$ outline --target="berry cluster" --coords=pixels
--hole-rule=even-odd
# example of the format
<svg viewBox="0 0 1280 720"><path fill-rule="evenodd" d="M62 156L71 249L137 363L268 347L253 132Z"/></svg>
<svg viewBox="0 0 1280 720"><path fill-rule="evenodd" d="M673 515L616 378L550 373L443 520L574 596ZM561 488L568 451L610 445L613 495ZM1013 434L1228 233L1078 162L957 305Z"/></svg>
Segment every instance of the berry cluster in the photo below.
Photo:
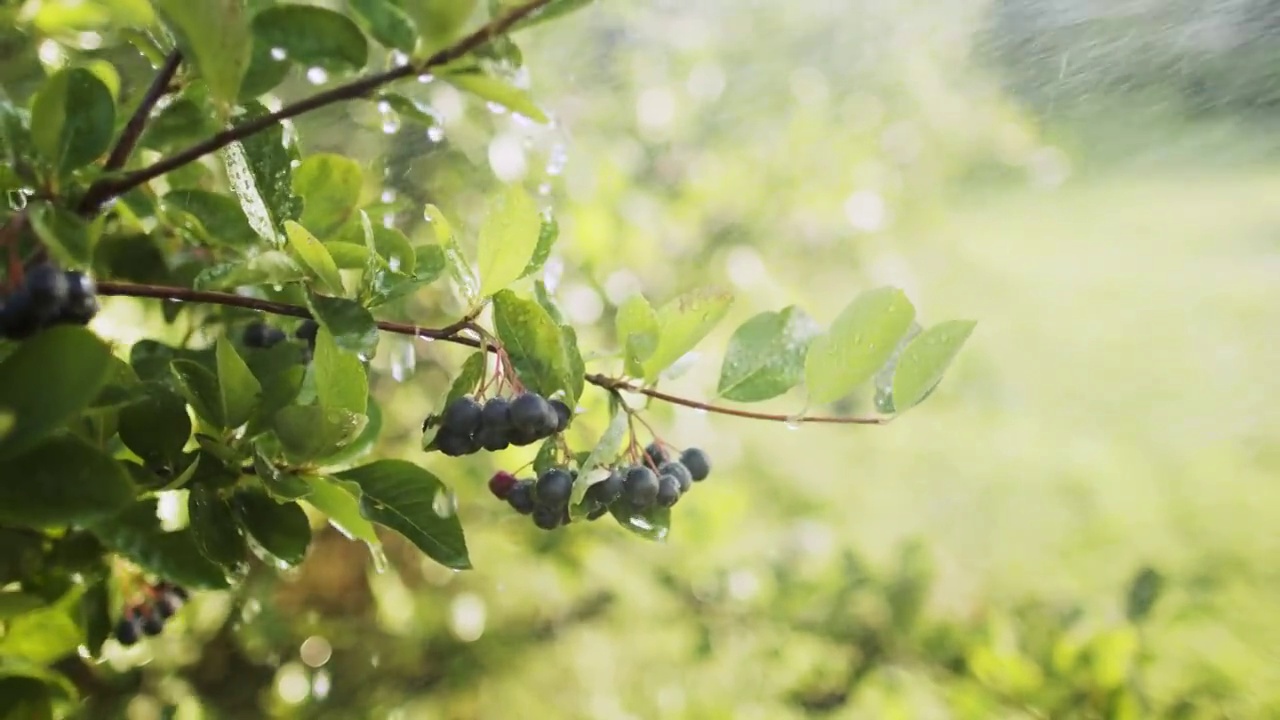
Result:
<svg viewBox="0 0 1280 720"><path fill-rule="evenodd" d="M667 508L674 506L693 484L706 479L710 473L710 462L705 452L696 448L688 448L676 459L671 459L660 445L654 443L646 448L644 464L613 467L606 478L591 485L584 496L588 520L595 520L607 513L611 507L619 507L629 511L644 511L656 505ZM488 483L493 496L505 501L521 515L531 515L535 525L548 531L571 522L567 505L579 473L565 468L554 467L546 470L537 479L518 479L508 472L497 472Z"/></svg>
<svg viewBox="0 0 1280 720"><path fill-rule="evenodd" d="M60 324L86 325L99 310L95 283L89 276L76 271L64 271L44 262L27 269L24 283L0 301L0 338L24 339L49 326Z"/></svg>
<svg viewBox="0 0 1280 720"><path fill-rule="evenodd" d="M155 636L162 632L165 621L174 615L185 603L188 598L188 592L183 588L170 582L163 582L147 589L148 600L129 606L114 629L114 636L121 645L131 646L144 636Z"/></svg>
<svg viewBox="0 0 1280 720"><path fill-rule="evenodd" d="M557 399L549 401L537 393L526 392L509 400L503 397L492 397L482 404L472 397L459 397L447 405L438 420L440 427L433 441L434 447L447 456L456 457L472 454L482 449L496 451L512 446L529 445L563 431L568 427L573 413L567 404ZM424 430L432 425L434 418L428 418Z"/></svg>

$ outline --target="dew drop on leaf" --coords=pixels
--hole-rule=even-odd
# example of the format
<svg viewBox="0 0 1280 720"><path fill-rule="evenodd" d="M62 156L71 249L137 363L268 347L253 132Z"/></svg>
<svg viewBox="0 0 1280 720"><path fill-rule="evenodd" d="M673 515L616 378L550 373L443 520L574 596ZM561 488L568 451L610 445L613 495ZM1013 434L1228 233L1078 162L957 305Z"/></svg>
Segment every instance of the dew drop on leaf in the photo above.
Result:
<svg viewBox="0 0 1280 720"><path fill-rule="evenodd" d="M438 126L433 126L427 129L426 133L429 139L433 142L438 142L442 141L444 137L444 130Z"/></svg>
<svg viewBox="0 0 1280 720"><path fill-rule="evenodd" d="M328 81L328 72L319 66L309 68L306 72L306 78L311 84L316 85L323 84Z"/></svg>
<svg viewBox="0 0 1280 720"><path fill-rule="evenodd" d="M434 79L434 75L430 73L423 73L419 75L418 74L417 79L419 83L426 84L431 83Z"/></svg>
<svg viewBox="0 0 1280 720"><path fill-rule="evenodd" d="M437 516L444 518L448 518L454 516L457 510L457 497L452 491L445 490L436 493L432 503L433 509Z"/></svg>
<svg viewBox="0 0 1280 720"><path fill-rule="evenodd" d="M391 62L393 66L399 66L407 64L409 60L408 56L403 52L399 50L393 50L390 55Z"/></svg>
<svg viewBox="0 0 1280 720"><path fill-rule="evenodd" d="M499 115L505 114L507 110L503 105L493 102L487 102L486 105L488 109L492 114Z"/></svg>
<svg viewBox="0 0 1280 720"><path fill-rule="evenodd" d="M283 47L272 47L269 52L272 59L278 61L283 61L288 58L287 52Z"/></svg>

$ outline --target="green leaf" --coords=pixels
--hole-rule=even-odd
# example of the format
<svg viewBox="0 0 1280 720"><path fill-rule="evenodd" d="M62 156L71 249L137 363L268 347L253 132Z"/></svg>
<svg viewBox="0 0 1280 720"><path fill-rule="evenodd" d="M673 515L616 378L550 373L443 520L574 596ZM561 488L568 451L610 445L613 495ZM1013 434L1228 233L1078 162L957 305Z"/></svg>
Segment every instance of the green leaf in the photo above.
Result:
<svg viewBox="0 0 1280 720"><path fill-rule="evenodd" d="M0 675L0 717L15 720L54 720L53 700L47 685L40 680L24 676L8 677Z"/></svg>
<svg viewBox="0 0 1280 720"><path fill-rule="evenodd" d="M368 263L371 253L369 249L363 245L348 242L334 241L327 241L323 244L339 269L364 269Z"/></svg>
<svg viewBox="0 0 1280 720"><path fill-rule="evenodd" d="M357 484L330 477L314 476L307 478L311 491L307 497L306 502L327 515L331 524L349 538L361 540L376 548L381 545L373 524L361 514L360 505L361 490Z"/></svg>
<svg viewBox="0 0 1280 720"><path fill-rule="evenodd" d="M444 402L439 408L441 410L456 399L473 393L483 379L487 365L487 352L476 352L467 358L461 367L457 376L452 384Z"/></svg>
<svg viewBox="0 0 1280 720"><path fill-rule="evenodd" d="M271 52L278 49L256 40L253 44L251 60L240 89L240 101L250 101L274 89L284 81L293 65L286 57L278 57Z"/></svg>
<svg viewBox="0 0 1280 720"><path fill-rule="evenodd" d="M644 377L643 362L649 358L657 347L659 329L656 312L642 294L636 294L629 297L619 306L615 322L618 344L624 353L625 371L635 377Z"/></svg>
<svg viewBox="0 0 1280 720"><path fill-rule="evenodd" d="M569 381L565 401L571 408L575 405L582 394L585 384L586 369L584 360L581 354L575 329L567 324L562 324L561 329L562 341L566 356Z"/></svg>
<svg viewBox="0 0 1280 720"><path fill-rule="evenodd" d="M0 678L9 679L28 679L42 682L46 690L52 690L58 697L73 701L79 696L75 687L65 676L43 663L14 655L0 655ZM0 712L0 716L10 720L26 720L41 717L53 717L49 715L43 716L11 713L6 715ZM0 699L13 700L7 692L0 689ZM39 627L37 622L34 634L39 635ZM0 708L6 707L0 704Z"/></svg>
<svg viewBox="0 0 1280 720"><path fill-rule="evenodd" d="M54 604L40 610L23 615L7 622L5 635L0 638L0 657L20 657L38 664L50 664L67 654L74 652L75 648L83 642L83 634L78 622L79 601L84 591L84 587L74 587Z"/></svg>
<svg viewBox="0 0 1280 720"><path fill-rule="evenodd" d="M386 109L395 113L402 118L415 122L424 127L431 127L439 124L437 119L432 113L431 108L401 94L392 92L382 92L377 95L379 103L386 103Z"/></svg>
<svg viewBox="0 0 1280 720"><path fill-rule="evenodd" d="M480 285L474 271L467 261L458 244L451 225L441 211L435 205L427 205L424 211L424 217L431 225L445 259L446 265L468 304L474 304L480 297Z"/></svg>
<svg viewBox="0 0 1280 720"><path fill-rule="evenodd" d="M246 561L247 549L243 533L232 507L217 491L198 484L190 490L188 497L189 528L197 546L208 559L229 570L233 570Z"/></svg>
<svg viewBox="0 0 1280 720"><path fill-rule="evenodd" d="M779 312L766 312L758 314L741 325L730 339L721 370L718 391L721 397L738 402L757 402L778 396L796 386L803 378L805 359L809 344L820 331L814 321L798 307L790 306Z"/></svg>
<svg viewBox="0 0 1280 720"><path fill-rule="evenodd" d="M321 407L348 411L357 414L365 414L368 400L368 383L364 367L356 356L339 348L328 328L320 327L316 340L314 365L317 393Z"/></svg>
<svg viewBox="0 0 1280 720"><path fill-rule="evenodd" d="M810 345L806 359L805 376L810 402L824 404L842 397L873 376L893 353L898 342L908 331L915 315L915 309L902 291L892 287L883 287L862 293L851 302L836 319L828 332L815 338Z"/></svg>
<svg viewBox="0 0 1280 720"><path fill-rule="evenodd" d="M362 490L361 513L365 518L390 528L401 534L431 558L447 567L468 570L471 566L461 525L452 509L441 513L435 508L439 498L446 498L448 491L442 482L428 471L409 462L400 460L382 460L377 462L339 473L336 478L355 483Z"/></svg>
<svg viewBox="0 0 1280 720"><path fill-rule="evenodd" d="M179 359L172 362L171 366L174 377L182 394L200 418L217 427L226 428L225 417L216 375L206 367L192 360Z"/></svg>
<svg viewBox="0 0 1280 720"><path fill-rule="evenodd" d="M351 8L364 22L371 36L385 46L397 49L407 53L412 53L417 40L418 33L411 18L397 5L389 0L350 0Z"/></svg>
<svg viewBox="0 0 1280 720"><path fill-rule="evenodd" d="M395 228L388 228L381 225L372 226L374 247L377 253L387 264L391 270L405 274L416 276L417 255L414 247L404 233Z"/></svg>
<svg viewBox="0 0 1280 720"><path fill-rule="evenodd" d="M359 459L369 454L374 448L381 436L382 422L382 412L378 403L369 397L363 424L359 432L355 437L348 441L336 452L327 454L317 459L317 465L327 469L339 469L351 466Z"/></svg>
<svg viewBox="0 0 1280 720"><path fill-rule="evenodd" d="M245 261L241 260L209 266L194 279L193 287L198 290L226 288L233 288L241 286L270 284L277 285L302 280L307 277L306 271L288 254L278 251L268 251L254 256Z"/></svg>
<svg viewBox="0 0 1280 720"><path fill-rule="evenodd" d="M281 409L295 400L301 389L306 370L302 362L303 348L293 343L279 343L271 348L249 353L246 362L262 387L262 397L255 417L250 423L250 434L254 435L269 426L272 417Z"/></svg>
<svg viewBox="0 0 1280 720"><path fill-rule="evenodd" d="M400 4L413 19L422 34L431 41L427 49L433 50L453 39L472 13L477 0L402 0Z"/></svg>
<svg viewBox="0 0 1280 720"><path fill-rule="evenodd" d="M229 340L224 336L219 336L216 345L216 357L222 417L226 428L236 428L247 422L260 402L262 391L261 385Z"/></svg>
<svg viewBox="0 0 1280 720"><path fill-rule="evenodd" d="M289 405L277 412L273 420L272 428L286 453L292 461L299 463L315 460L332 454L358 436L367 421L364 416L341 410L322 408L318 406Z"/></svg>
<svg viewBox="0 0 1280 720"><path fill-rule="evenodd" d="M277 123L243 140L229 145L221 152L228 179L250 225L259 236L276 246L280 246L284 220L298 220L302 210L302 200L292 192L292 163L297 154L296 145L286 143L283 128ZM249 122L270 113L261 103L251 102L245 104L242 112L236 119L237 123Z"/></svg>
<svg viewBox="0 0 1280 720"><path fill-rule="evenodd" d="M132 451L151 466L175 469L183 458L183 449L190 437L192 426L183 398L167 385L159 382L149 382L144 385L145 397L140 401L120 410L118 431L121 441Z"/></svg>
<svg viewBox="0 0 1280 720"><path fill-rule="evenodd" d="M539 124L544 124L548 122L547 116L534 102L527 91L516 87L496 77L472 69L440 75L449 83L486 101L498 104Z"/></svg>
<svg viewBox="0 0 1280 720"><path fill-rule="evenodd" d="M323 244L313 235L302 226L292 221L285 221L284 226L289 243L305 265L310 269L313 277L319 280L322 287L328 292L338 295L345 295L345 289L336 263Z"/></svg>
<svg viewBox="0 0 1280 720"><path fill-rule="evenodd" d="M341 226L356 210L363 184L363 178L359 163L349 158L337 154L323 153L309 156L293 171L293 190L304 199L304 208L300 223L319 237L327 237Z"/></svg>
<svg viewBox="0 0 1280 720"><path fill-rule="evenodd" d="M1148 617L1162 593L1165 585L1165 579L1163 575L1151 567L1144 567L1132 578L1126 597L1126 616L1132 623L1140 623Z"/></svg>
<svg viewBox="0 0 1280 720"><path fill-rule="evenodd" d="M367 62L368 48L365 36L354 22L341 13L315 6L295 4L283 4L261 10L253 19L254 40L269 47L284 49L288 59L308 67L319 67L331 72L355 72L363 68Z"/></svg>
<svg viewBox="0 0 1280 720"><path fill-rule="evenodd" d="M976 321L953 320L940 323L927 329L910 342L903 350L893 377L892 392L893 402L897 412L902 412L921 402L941 380L945 372L975 328Z"/></svg>
<svg viewBox="0 0 1280 720"><path fill-rule="evenodd" d="M242 491L235 494L232 503L244 527L252 538L267 552L287 565L292 566L302 563L311 540L311 528L306 514L296 502L278 503L265 494L254 491Z"/></svg>
<svg viewBox="0 0 1280 720"><path fill-rule="evenodd" d="M584 513L580 506L590 485L594 484L591 474L595 469L606 465L617 457L622 450L630 429L629 416L624 409L619 408L614 413L607 428L592 450L583 461L579 469L579 481L575 482L570 503L576 517ZM594 479L596 481L604 479L605 475Z"/></svg>
<svg viewBox="0 0 1280 720"><path fill-rule="evenodd" d="M319 324L329 330L332 334L339 348L354 353L367 359L374 357L379 337L376 322L368 310L353 300L331 297L309 293L306 301Z"/></svg>
<svg viewBox="0 0 1280 720"><path fill-rule="evenodd" d="M256 242L257 236L250 225L239 203L229 195L198 189L182 189L169 192L162 198L162 208L170 215L176 218L179 224L186 227L211 244L232 247L246 247Z"/></svg>
<svg viewBox="0 0 1280 720"><path fill-rule="evenodd" d="M535 392L548 396L560 390L569 393L573 386L568 357L563 346L564 336L560 328L542 306L534 301L521 298L507 289L494 295L494 323L497 334L512 361L521 382Z"/></svg>
<svg viewBox="0 0 1280 720"><path fill-rule="evenodd" d="M652 382L665 370L691 350L722 320L734 300L729 293L717 290L697 290L682 295L668 302L656 312L656 318L660 333L658 341L649 357L641 363L645 379Z"/></svg>
<svg viewBox="0 0 1280 720"><path fill-rule="evenodd" d="M228 582L221 569L200 552L190 531L165 532L160 526L155 499L134 504L124 512L94 525L90 528L105 545L152 573L193 589L220 589L228 587Z"/></svg>
<svg viewBox="0 0 1280 720"><path fill-rule="evenodd" d="M46 80L32 101L30 136L37 149L61 175L89 164L108 150L112 139L115 122L115 106L110 90L96 75L84 68L73 67L57 71Z"/></svg>
<svg viewBox="0 0 1280 720"><path fill-rule="evenodd" d="M50 253L54 260L65 266L84 267L91 265L93 258L95 238L87 222L70 210L46 202L32 203L28 211L28 218L35 233Z"/></svg>
<svg viewBox="0 0 1280 720"><path fill-rule="evenodd" d="M507 287L521 277L523 271L530 262L539 240L541 222L536 205L524 190L516 185L510 185L491 207L480 228L478 244L478 267L480 275L480 294L487 297Z"/></svg>
<svg viewBox="0 0 1280 720"><path fill-rule="evenodd" d="M559 228L558 223L554 217L542 217L537 243L532 256L520 276L521 278L530 276L542 269L549 257L559 235Z"/></svg>
<svg viewBox="0 0 1280 720"><path fill-rule="evenodd" d="M270 495L279 500L296 500L307 496L311 491L311 486L302 478L292 472L281 469L273 463L259 450L255 450L254 461L254 467L256 475Z"/></svg>
<svg viewBox="0 0 1280 720"><path fill-rule="evenodd" d="M617 502L610 506L609 511L621 526L633 533L643 538L654 541L664 541L668 535L670 528L670 508L655 506L642 510L635 509L627 506L626 502Z"/></svg>
<svg viewBox="0 0 1280 720"><path fill-rule="evenodd" d="M0 361L0 412L13 415L13 426L0 441L0 458L11 456L28 448L75 417L90 405L112 374L112 357L105 344L84 327L57 326L48 329L21 344L12 354Z"/></svg>
<svg viewBox="0 0 1280 720"><path fill-rule="evenodd" d="M16 591L5 591L0 593L0 622L4 621L46 606L47 603L45 599L37 595Z"/></svg>
<svg viewBox="0 0 1280 720"><path fill-rule="evenodd" d="M113 631L113 624L111 619L112 605L106 581L99 581L88 586L80 599L79 608L79 624L83 627L85 638L84 646L88 649L90 657L100 657L102 646ZM92 540L97 545L97 540Z"/></svg>
<svg viewBox="0 0 1280 720"><path fill-rule="evenodd" d="M116 512L133 501L136 492L124 468L103 451L75 437L65 435L52 438L20 455L0 462L0 523L23 527L43 527L88 522Z"/></svg>
<svg viewBox="0 0 1280 720"><path fill-rule="evenodd" d="M253 38L249 31L249 25L243 0L203 0L197 3L186 0L153 0L153 5L177 38L185 59L193 63L198 68L214 99L221 105L232 106L239 95L240 87L250 63Z"/></svg>
<svg viewBox="0 0 1280 720"><path fill-rule="evenodd" d="M543 442L534 458L533 465L533 471L535 476L540 476L548 470L559 465L559 438L552 437ZM576 482L573 489L577 490L577 484Z"/></svg>
<svg viewBox="0 0 1280 720"><path fill-rule="evenodd" d="M515 23L509 32L514 32L554 19L564 16L592 4L595 0L551 0L545 6Z"/></svg>

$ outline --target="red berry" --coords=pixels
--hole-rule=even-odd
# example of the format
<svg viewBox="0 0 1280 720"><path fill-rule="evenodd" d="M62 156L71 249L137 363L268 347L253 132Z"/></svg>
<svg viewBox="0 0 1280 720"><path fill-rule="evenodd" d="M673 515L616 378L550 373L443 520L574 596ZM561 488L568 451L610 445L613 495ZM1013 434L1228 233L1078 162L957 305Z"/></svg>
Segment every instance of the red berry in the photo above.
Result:
<svg viewBox="0 0 1280 720"><path fill-rule="evenodd" d="M510 492L517 482L516 476L504 471L498 471L489 481L488 486L493 495L500 500L506 499Z"/></svg>

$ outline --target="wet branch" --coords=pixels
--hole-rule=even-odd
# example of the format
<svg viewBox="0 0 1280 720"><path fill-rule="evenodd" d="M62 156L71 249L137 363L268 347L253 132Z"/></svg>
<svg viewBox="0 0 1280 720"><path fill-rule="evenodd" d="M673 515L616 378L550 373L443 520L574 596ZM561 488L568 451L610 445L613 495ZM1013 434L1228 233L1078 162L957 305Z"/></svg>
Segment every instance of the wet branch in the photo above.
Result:
<svg viewBox="0 0 1280 720"><path fill-rule="evenodd" d="M218 291L205 291L168 286L103 281L98 283L98 294L106 296L121 296L158 299L177 302L212 304L247 309L276 315L307 319L314 317L306 307ZM882 425L891 421L891 417L857 417L790 415L757 412L711 404L659 391L624 378L613 378L595 373L583 376L586 382L611 392L624 392L640 394L664 402L716 414L765 421L809 424ZM461 334L473 324L469 317L442 328L430 328L390 321L376 321L376 327L385 332L447 342L496 353L500 350L499 345Z"/></svg>
<svg viewBox="0 0 1280 720"><path fill-rule="evenodd" d="M140 138L150 117L152 111L163 96L168 93L170 84L182 60L181 52L174 50L167 57L122 132L104 165L104 170L108 172L118 170L124 166ZM82 203L81 212L94 206Z"/></svg>

